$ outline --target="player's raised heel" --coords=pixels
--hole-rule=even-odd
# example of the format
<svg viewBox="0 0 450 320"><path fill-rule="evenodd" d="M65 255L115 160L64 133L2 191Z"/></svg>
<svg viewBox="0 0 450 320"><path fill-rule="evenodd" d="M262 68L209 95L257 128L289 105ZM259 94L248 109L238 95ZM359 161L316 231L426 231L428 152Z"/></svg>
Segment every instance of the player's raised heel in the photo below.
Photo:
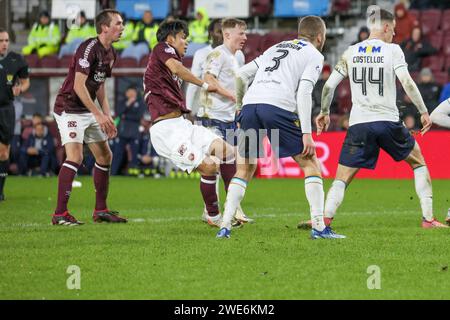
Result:
<svg viewBox="0 0 450 320"><path fill-rule="evenodd" d="M98 211L94 211L93 216L93 221L96 223L106 222L111 223L127 223L127 219L119 216L117 211L112 211L107 209L107 210Z"/></svg>
<svg viewBox="0 0 450 320"><path fill-rule="evenodd" d="M319 231L315 229L312 229L311 232L311 239L341 239L346 238L346 236L337 234L330 228L332 227L327 226L323 231Z"/></svg>
<svg viewBox="0 0 450 320"><path fill-rule="evenodd" d="M221 228L218 233L217 232L216 238L230 238L231 234L231 230L230 230L226 228Z"/></svg>
<svg viewBox="0 0 450 320"><path fill-rule="evenodd" d="M428 221L423 218L422 221L422 228L426 229L435 228L449 228L448 226L440 222L433 218L433 220L429 221ZM446 219L446 223L448 223L447 221Z"/></svg>

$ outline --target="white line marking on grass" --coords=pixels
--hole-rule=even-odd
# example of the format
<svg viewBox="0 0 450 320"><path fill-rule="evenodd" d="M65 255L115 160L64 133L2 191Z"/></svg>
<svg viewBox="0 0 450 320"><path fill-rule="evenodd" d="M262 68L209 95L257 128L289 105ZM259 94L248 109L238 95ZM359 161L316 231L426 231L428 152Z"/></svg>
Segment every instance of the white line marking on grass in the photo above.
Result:
<svg viewBox="0 0 450 320"><path fill-rule="evenodd" d="M172 217L134 218L128 220L133 223L166 223L188 221L201 221L201 216L174 216ZM270 213L249 214L252 218L259 219L271 219L295 217L299 218L307 213L282 213L279 208L264 208L264 211L275 212L279 212L281 213ZM365 211L339 212L338 215L345 215L349 216L358 215L366 215L389 214L419 214L414 210L384 211ZM32 228L51 227L50 223L46 224L25 222L23 223L18 223L10 224L0 223L0 229L23 228Z"/></svg>

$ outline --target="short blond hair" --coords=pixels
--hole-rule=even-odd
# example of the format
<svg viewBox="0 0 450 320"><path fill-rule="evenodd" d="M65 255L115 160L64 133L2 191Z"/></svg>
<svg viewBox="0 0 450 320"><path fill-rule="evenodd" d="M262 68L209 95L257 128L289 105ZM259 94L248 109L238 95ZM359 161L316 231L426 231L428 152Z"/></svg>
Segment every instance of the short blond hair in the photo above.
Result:
<svg viewBox="0 0 450 320"><path fill-rule="evenodd" d="M298 34L299 38L304 38L310 41L314 41L315 38L320 34L324 34L326 29L325 23L322 18L321 18L317 16L308 16L301 18L298 24Z"/></svg>
<svg viewBox="0 0 450 320"><path fill-rule="evenodd" d="M242 20L234 18L225 18L227 19L223 19L221 23L222 30L230 28L233 28L237 26L245 28L247 27L246 22Z"/></svg>

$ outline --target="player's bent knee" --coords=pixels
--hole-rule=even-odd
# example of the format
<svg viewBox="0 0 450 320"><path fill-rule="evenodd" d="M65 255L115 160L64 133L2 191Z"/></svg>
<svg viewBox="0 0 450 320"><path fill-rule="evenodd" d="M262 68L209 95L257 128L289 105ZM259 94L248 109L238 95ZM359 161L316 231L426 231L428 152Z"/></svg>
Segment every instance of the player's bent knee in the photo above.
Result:
<svg viewBox="0 0 450 320"><path fill-rule="evenodd" d="M201 175L210 176L214 175L218 172L218 168L216 163L213 161L209 161L207 160L211 158L206 158L196 169Z"/></svg>

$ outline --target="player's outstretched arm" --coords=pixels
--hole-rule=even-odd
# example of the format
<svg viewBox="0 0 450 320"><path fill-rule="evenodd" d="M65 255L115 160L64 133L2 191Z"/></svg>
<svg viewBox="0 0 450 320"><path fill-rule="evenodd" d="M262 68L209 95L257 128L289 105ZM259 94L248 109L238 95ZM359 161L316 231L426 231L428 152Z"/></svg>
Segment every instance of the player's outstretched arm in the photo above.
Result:
<svg viewBox="0 0 450 320"><path fill-rule="evenodd" d="M179 77L184 81L186 81L196 85L202 87L209 92L216 92L217 90L217 86L216 88L214 84L209 84L198 78L190 72L190 70L183 66L181 62L173 58L169 58L165 63L165 64L173 74L177 75Z"/></svg>
<svg viewBox="0 0 450 320"><path fill-rule="evenodd" d="M432 122L440 126L445 128L450 129L450 99L448 99L439 104L439 106L431 113L430 117Z"/></svg>
<svg viewBox="0 0 450 320"><path fill-rule="evenodd" d="M204 77L205 82L207 82L209 84L213 84L217 89L217 94L219 94L228 99L234 102L236 102L236 99L234 93L231 92L223 87L215 76L209 73L206 73Z"/></svg>
<svg viewBox="0 0 450 320"><path fill-rule="evenodd" d="M235 85L236 89L236 105L238 111L242 108L242 101L248 87L248 84L254 79L259 67L256 59L241 67L238 71L236 77L236 81Z"/></svg>
<svg viewBox="0 0 450 320"><path fill-rule="evenodd" d="M330 108L334 95L335 90L339 84L344 78L342 74L336 70L334 70L325 84L322 91L321 104L321 112L316 119L317 133L319 135L324 131L328 129L330 122L329 116L330 112Z"/></svg>
<svg viewBox="0 0 450 320"><path fill-rule="evenodd" d="M417 86L412 78L409 73L406 65L395 69L395 72L402 85L402 86L406 93L413 103L418 110L421 115L422 126L421 132L423 136L431 127L432 123L426 107L424 103L423 99Z"/></svg>

